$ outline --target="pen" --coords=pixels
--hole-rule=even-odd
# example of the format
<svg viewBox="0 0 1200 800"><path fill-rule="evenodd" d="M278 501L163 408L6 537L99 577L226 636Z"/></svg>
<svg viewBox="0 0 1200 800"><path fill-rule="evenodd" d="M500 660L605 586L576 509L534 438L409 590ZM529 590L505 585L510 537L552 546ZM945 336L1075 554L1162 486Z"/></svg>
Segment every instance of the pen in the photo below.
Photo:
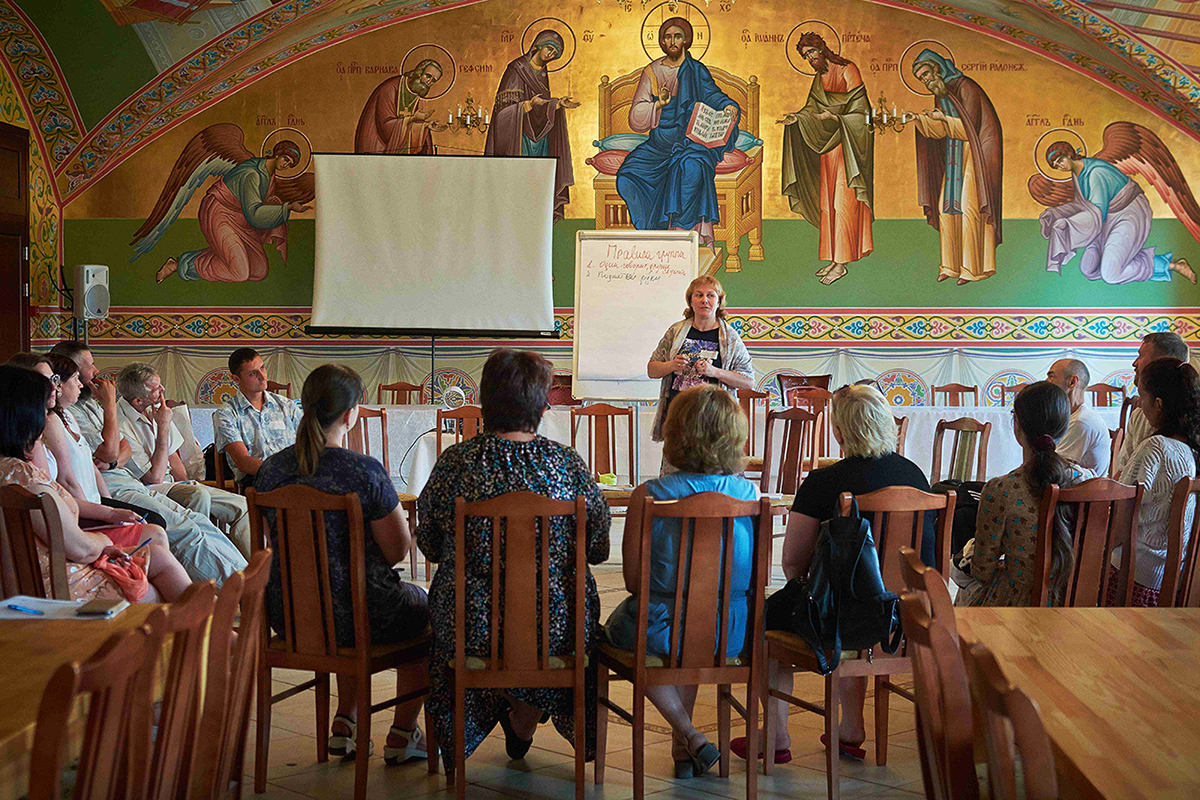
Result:
<svg viewBox="0 0 1200 800"><path fill-rule="evenodd" d="M44 612L39 610L29 608L13 604L8 604L5 608L30 615L40 616L44 616Z"/></svg>

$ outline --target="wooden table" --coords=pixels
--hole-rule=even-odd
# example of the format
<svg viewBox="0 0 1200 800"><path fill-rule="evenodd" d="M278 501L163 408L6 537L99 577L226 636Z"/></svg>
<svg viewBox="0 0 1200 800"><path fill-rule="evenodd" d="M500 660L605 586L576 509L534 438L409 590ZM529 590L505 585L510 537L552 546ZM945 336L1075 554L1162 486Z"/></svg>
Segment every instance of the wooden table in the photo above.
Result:
<svg viewBox="0 0 1200 800"><path fill-rule="evenodd" d="M992 650L1010 682L1037 701L1055 753L1061 793L1065 796L1120 798L1200 797L1200 609L1124 609L956 608L958 629L965 640L981 642Z"/></svg>
<svg viewBox="0 0 1200 800"><path fill-rule="evenodd" d="M59 666L69 661L85 661L114 633L134 628L142 624L159 605L145 603L132 605L111 620L62 620L40 621L8 620L0 621L0 652L2 660L3 679L0 683L0 800L8 800L24 795L28 788L29 760L38 710L46 684Z"/></svg>

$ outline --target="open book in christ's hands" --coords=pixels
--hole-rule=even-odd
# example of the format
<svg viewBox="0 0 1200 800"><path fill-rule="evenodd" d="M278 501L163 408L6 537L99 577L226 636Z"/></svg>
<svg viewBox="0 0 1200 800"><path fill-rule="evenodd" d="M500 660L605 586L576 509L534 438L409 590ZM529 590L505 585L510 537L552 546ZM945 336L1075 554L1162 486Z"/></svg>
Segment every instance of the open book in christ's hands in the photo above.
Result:
<svg viewBox="0 0 1200 800"><path fill-rule="evenodd" d="M686 138L710 149L723 146L727 143L735 125L736 113L733 105L719 111L701 102L697 102L687 127Z"/></svg>

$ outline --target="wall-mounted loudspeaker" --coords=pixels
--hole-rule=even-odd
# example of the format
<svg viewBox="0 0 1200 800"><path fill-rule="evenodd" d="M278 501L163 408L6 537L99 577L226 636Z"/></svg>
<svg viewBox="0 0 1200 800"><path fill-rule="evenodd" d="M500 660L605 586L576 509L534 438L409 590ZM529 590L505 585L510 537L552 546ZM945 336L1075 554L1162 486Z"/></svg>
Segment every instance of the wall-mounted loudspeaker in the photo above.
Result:
<svg viewBox="0 0 1200 800"><path fill-rule="evenodd" d="M74 293L74 316L79 320L101 319L108 318L110 299L109 292L109 267L100 265L76 265L75 270Z"/></svg>

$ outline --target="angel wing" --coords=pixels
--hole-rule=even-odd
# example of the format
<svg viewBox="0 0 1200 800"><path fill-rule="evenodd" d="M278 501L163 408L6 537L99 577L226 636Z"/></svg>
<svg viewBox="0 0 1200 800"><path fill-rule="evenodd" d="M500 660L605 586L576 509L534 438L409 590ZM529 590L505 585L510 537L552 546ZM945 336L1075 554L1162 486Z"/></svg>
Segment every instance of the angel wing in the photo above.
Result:
<svg viewBox="0 0 1200 800"><path fill-rule="evenodd" d="M218 123L203 129L183 149L172 170L150 216L136 232L130 244L136 247L130 262L134 261L152 249L164 233L177 218L194 193L209 177L226 174L238 163L254 157L244 146L244 134L240 127L232 123Z"/></svg>
<svg viewBox="0 0 1200 800"><path fill-rule="evenodd" d="M1038 173L1031 175L1027 183L1028 190L1033 199L1045 206L1055 207L1072 201L1075 197L1074 181L1053 181Z"/></svg>
<svg viewBox="0 0 1200 800"><path fill-rule="evenodd" d="M1107 161L1131 177L1139 176L1148 180L1195 239L1200 242L1200 209L1187 181L1170 151L1158 136L1149 129L1130 122L1114 122L1106 127L1103 136L1103 147L1094 157Z"/></svg>
<svg viewBox="0 0 1200 800"><path fill-rule="evenodd" d="M306 172L291 178L282 179L277 176L274 181L274 194L284 203L296 202L307 203L312 201L315 196L315 188L314 173Z"/></svg>

